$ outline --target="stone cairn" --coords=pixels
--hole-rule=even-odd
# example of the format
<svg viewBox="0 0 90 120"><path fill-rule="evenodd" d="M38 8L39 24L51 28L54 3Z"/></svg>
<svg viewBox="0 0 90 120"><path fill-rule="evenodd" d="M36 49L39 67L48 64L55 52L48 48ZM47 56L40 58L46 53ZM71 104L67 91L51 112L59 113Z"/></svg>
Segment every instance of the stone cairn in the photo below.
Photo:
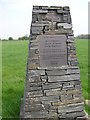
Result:
<svg viewBox="0 0 90 120"><path fill-rule="evenodd" d="M25 84L24 98L22 100L20 116L20 118L24 118L40 120L40 119L45 120L43 119L48 120L48 119L53 120L63 120L61 119L67 120L71 120L78 119L82 120L83 119L85 115L85 111L82 93L82 90L80 78L80 73L77 60L75 44L73 31L72 28L72 24L71 19L70 10L68 6L60 7L62 6L33 6L32 16L32 20L30 32L29 52L27 64L27 68ZM67 50L67 65L55 66L46 66L40 65L40 51L39 47L38 36L52 35L62 35L64 34L67 38L66 42Z"/></svg>

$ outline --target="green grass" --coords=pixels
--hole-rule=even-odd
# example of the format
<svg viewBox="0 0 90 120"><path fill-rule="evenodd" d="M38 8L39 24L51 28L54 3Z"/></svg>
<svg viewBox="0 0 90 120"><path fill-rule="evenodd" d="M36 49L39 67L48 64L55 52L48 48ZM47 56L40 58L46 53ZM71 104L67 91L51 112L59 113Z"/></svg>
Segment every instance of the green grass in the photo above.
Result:
<svg viewBox="0 0 90 120"><path fill-rule="evenodd" d="M0 120L1 120L2 112L2 42L0 40Z"/></svg>
<svg viewBox="0 0 90 120"><path fill-rule="evenodd" d="M80 77L82 85L82 89L84 100L84 102L87 98L88 99L90 100L90 95L89 97L90 89L87 87L89 86L88 83L88 69L90 69L88 66L88 39L76 39L76 49L79 63L80 73ZM86 112L90 115L90 107L86 105L85 104L85 108Z"/></svg>
<svg viewBox="0 0 90 120"><path fill-rule="evenodd" d="M21 99L23 96L24 92L25 76L26 72L26 68L28 52L28 42L30 41L3 41L2 46L2 95L3 93L2 100L2 104L3 102L2 109L2 114L3 118L17 118L19 117L20 107Z"/></svg>
<svg viewBox="0 0 90 120"><path fill-rule="evenodd" d="M21 98L23 97L24 92L25 78L26 72L26 68L28 52L28 45L29 41L3 41L2 46L2 77L3 83L2 81L3 86L2 87L3 91L2 102L3 104L2 109L2 114L3 118L18 118L19 116L21 102ZM87 99L88 99L88 40L76 40L76 45L78 58L80 70L82 84L84 100ZM85 105L87 112L88 108L87 105Z"/></svg>
<svg viewBox="0 0 90 120"><path fill-rule="evenodd" d="M88 40L86 39L76 39L76 50L79 63L80 73L80 77L82 84L82 88L83 92L84 100L87 99L88 99Z"/></svg>

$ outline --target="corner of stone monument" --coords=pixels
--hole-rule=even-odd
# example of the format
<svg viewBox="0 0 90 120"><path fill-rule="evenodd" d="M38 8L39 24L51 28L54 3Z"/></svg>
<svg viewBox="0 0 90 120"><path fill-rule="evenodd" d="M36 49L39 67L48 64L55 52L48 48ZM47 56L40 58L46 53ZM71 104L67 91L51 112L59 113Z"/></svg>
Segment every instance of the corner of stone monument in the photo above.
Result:
<svg viewBox="0 0 90 120"><path fill-rule="evenodd" d="M49 120L47 119L56 120L84 120L88 118L85 115L85 108L83 100L81 83L80 76L80 71L78 65L79 64L77 59L75 43L73 30L72 29L72 21L69 6L33 6L32 15L32 20L30 34L30 39L29 43L30 43L29 49L30 49L28 57L27 66L27 70L25 84L24 98L22 100L21 107L20 118L24 118L42 120L42 119Z"/></svg>

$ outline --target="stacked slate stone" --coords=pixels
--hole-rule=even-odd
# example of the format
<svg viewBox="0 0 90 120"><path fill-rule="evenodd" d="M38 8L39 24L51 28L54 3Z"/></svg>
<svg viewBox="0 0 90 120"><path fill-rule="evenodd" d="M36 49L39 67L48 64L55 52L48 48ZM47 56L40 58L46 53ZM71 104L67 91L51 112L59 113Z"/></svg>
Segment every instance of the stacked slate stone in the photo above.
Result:
<svg viewBox="0 0 90 120"><path fill-rule="evenodd" d="M20 117L23 118L44 119L58 120L59 119L66 119L64 120L70 119L74 120L75 119L79 119L81 120L85 115L84 109L84 105L81 86L80 75L77 58L73 31L72 28L72 24L71 19L70 10L68 6L63 7L59 6L33 6L32 19L31 27L30 32L29 53L27 65L27 69L25 85L24 97L22 101L22 105L21 110ZM44 67L40 66L40 62L39 57L40 59L39 48L39 43L37 37L41 35L59 35L64 33L67 37L66 46L67 44L67 65L52 67Z"/></svg>

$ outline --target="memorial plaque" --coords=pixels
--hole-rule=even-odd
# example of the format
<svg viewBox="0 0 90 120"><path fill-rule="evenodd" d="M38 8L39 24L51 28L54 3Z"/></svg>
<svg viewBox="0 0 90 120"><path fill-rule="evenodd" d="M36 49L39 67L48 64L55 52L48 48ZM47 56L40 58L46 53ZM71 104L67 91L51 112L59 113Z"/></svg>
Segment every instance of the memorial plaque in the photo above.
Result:
<svg viewBox="0 0 90 120"><path fill-rule="evenodd" d="M43 67L53 67L51 66L55 67L65 65L67 65L67 54L66 39L66 35L41 35L43 36L38 36L39 44L39 51L40 59L39 57L40 62L40 66Z"/></svg>

